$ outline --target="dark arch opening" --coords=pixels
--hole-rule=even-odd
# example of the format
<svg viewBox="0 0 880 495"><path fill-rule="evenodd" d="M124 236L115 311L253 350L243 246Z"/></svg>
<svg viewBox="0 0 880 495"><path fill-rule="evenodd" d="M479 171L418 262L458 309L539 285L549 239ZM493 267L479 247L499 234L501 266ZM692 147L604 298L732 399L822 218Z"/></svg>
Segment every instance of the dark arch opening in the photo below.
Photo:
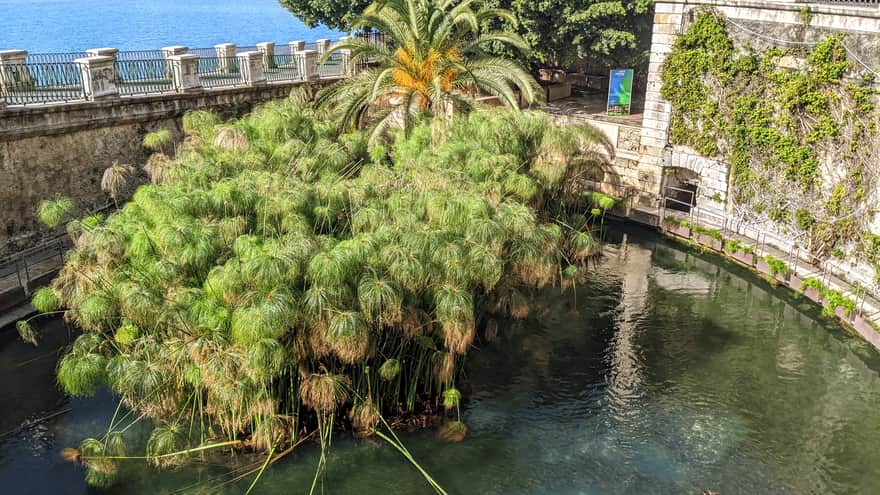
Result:
<svg viewBox="0 0 880 495"><path fill-rule="evenodd" d="M692 209L696 207L697 203L697 195L699 186L700 178L699 174L689 169L678 167L666 167L664 170L664 185L663 189L664 205L666 209L690 213Z"/></svg>

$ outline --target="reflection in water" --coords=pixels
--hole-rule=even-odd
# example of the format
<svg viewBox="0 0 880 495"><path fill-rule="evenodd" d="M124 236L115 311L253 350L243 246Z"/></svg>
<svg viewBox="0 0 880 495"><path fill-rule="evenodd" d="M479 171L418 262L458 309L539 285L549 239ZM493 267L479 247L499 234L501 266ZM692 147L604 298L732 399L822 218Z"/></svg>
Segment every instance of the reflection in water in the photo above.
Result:
<svg viewBox="0 0 880 495"><path fill-rule="evenodd" d="M470 355L467 373L468 399L462 412L471 434L462 444L441 444L430 430L402 434L402 439L421 464L452 494L697 494L706 488L725 494L880 494L875 448L880 442L880 356L866 344L819 320L815 307L772 288L738 268L690 252L627 227L626 235L614 242L577 293L547 290L534 299L535 319L504 325L499 340L482 344ZM6 378L0 399L0 419L8 431L28 418L70 406L71 411L43 424L0 439L0 484L14 493L87 493L78 468L58 460L53 453L105 428L115 405L108 393L93 399L66 401L52 387L53 355L20 367L15 364L50 351L50 347L32 351L8 341L0 354L0 368ZM394 494L430 493L422 478L392 449L374 440L355 440L336 434L327 477L327 493ZM229 470L207 463L177 471L157 473L138 462L127 466L125 482L109 492L132 494L170 493L188 486L184 493L242 493L248 482L210 490L206 481ZM257 493L298 493L311 484L318 450L311 445L265 472ZM237 458L234 463L244 464L254 458ZM60 322L55 333L67 337Z"/></svg>

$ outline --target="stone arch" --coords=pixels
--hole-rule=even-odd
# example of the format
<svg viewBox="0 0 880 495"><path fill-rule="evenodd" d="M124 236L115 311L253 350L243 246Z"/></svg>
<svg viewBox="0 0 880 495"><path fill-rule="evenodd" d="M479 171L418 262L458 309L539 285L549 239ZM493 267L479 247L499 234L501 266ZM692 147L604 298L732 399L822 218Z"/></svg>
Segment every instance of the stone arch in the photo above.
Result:
<svg viewBox="0 0 880 495"><path fill-rule="evenodd" d="M663 168L663 174L662 193L664 206L666 209L690 213L692 209L696 207L697 203L701 178L698 173L688 168L675 166L668 166Z"/></svg>

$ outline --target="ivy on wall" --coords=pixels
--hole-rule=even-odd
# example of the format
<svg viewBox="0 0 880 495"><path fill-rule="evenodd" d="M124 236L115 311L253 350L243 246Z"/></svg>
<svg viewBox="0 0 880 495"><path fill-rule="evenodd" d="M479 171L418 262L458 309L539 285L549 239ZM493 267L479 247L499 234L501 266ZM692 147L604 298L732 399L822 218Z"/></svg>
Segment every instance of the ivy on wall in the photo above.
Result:
<svg viewBox="0 0 880 495"><path fill-rule="evenodd" d="M852 79L853 68L839 34L825 38L809 50L757 49L734 46L721 15L704 10L678 39L662 67L662 96L673 104L670 132L671 143L689 146L702 155L725 160L731 165L730 196L734 210L746 220L771 220L819 257L844 249L876 264L880 262L880 245L868 230L876 198L870 198L878 182L878 163L880 143L873 81L869 78Z"/></svg>

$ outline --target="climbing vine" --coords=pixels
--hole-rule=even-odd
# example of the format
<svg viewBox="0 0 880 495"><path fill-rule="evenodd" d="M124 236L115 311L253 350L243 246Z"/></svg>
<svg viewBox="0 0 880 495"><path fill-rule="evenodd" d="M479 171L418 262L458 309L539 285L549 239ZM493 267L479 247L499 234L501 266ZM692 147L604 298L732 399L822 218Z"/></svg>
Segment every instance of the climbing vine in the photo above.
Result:
<svg viewBox="0 0 880 495"><path fill-rule="evenodd" d="M731 41L723 18L712 11L699 12L689 29L679 37L662 67L662 96L674 106L669 136L673 144L689 146L702 155L725 160L730 164L730 195L735 213L745 220L775 222L784 231L794 236L815 255L824 256L841 249L854 253L875 264L880 263L880 256L872 255L873 239L868 231L876 198L871 197L878 181L876 167L868 167L880 157L876 97L872 78L855 76L840 35L828 36L809 50L772 48L761 51L748 47L738 47Z"/></svg>

